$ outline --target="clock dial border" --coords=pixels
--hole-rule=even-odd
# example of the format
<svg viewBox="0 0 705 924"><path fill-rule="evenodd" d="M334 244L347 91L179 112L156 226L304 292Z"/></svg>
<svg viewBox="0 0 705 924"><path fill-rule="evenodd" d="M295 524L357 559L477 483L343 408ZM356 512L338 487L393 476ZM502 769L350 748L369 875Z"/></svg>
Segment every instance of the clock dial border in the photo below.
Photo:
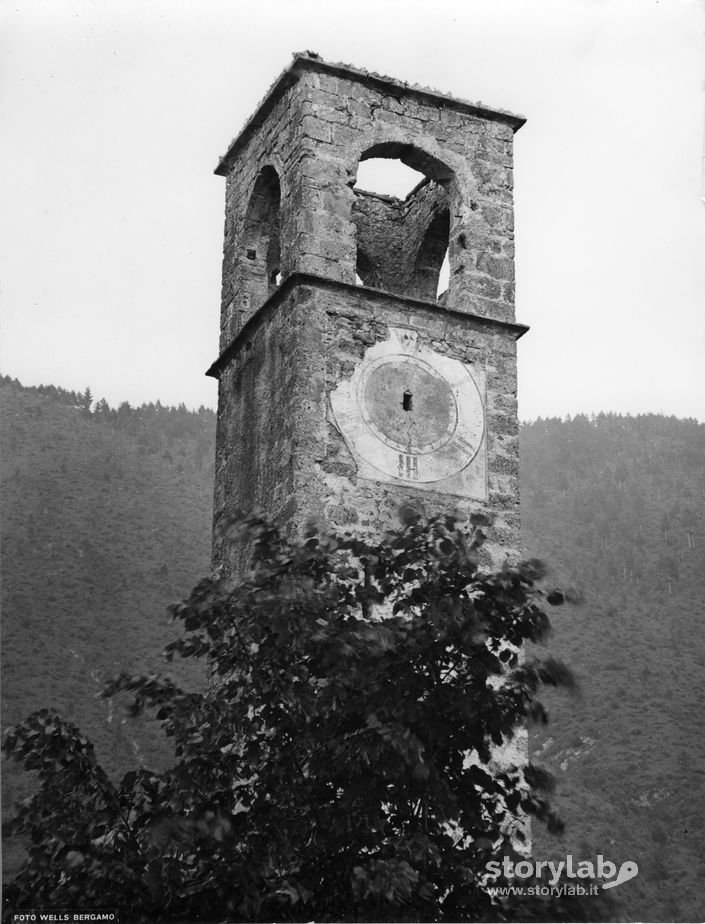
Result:
<svg viewBox="0 0 705 924"><path fill-rule="evenodd" d="M437 490L483 500L487 499L486 466L486 430L484 388L484 369L477 364L466 364L418 343L418 333L411 328L389 327L389 340L381 341L369 348L349 379L339 383L329 396L333 420L356 461L359 476L367 479L414 487L423 490ZM443 380L449 388L456 407L457 419L452 433L438 448L405 450L370 425L370 413L364 409L364 387L373 371L394 360L401 362L414 362Z"/></svg>

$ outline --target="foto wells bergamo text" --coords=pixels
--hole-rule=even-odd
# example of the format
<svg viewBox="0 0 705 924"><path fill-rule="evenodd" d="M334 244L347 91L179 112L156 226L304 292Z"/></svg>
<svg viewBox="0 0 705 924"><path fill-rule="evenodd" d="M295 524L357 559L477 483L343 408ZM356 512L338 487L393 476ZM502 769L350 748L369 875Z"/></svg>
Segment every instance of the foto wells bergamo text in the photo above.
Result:
<svg viewBox="0 0 705 924"><path fill-rule="evenodd" d="M13 924L17 922L63 922L86 921L103 921L118 922L118 916L116 912L76 912L72 911L58 912L46 912L39 911L35 912L30 912L14 913L12 920Z"/></svg>

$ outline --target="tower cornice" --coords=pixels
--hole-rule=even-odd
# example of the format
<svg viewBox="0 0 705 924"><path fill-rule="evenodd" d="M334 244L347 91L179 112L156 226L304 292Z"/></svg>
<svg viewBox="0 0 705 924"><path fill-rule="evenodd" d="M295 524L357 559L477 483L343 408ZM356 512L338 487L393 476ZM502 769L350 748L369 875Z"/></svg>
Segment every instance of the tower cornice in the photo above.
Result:
<svg viewBox="0 0 705 924"><path fill-rule="evenodd" d="M226 153L221 158L214 172L218 175L227 176L232 159L262 125L274 105L284 92L299 80L301 74L307 71L323 73L358 82L368 87L392 96L412 98L435 107L440 106L488 120L506 123L515 132L527 121L524 117L502 109L488 107L481 103L470 102L434 89L412 84L342 63L327 62L311 52L294 53L291 65L280 74L243 128L231 143Z"/></svg>
<svg viewBox="0 0 705 924"><path fill-rule="evenodd" d="M527 325L490 318L480 315L450 309L436 303L370 287L347 283L308 273L293 273L283 282L258 311L254 313L204 374L218 379L222 370L233 358L242 343L246 341L265 319L282 304L291 291L304 287L351 293L364 294L369 305L391 303L400 304L425 314L430 318L445 317L449 319L503 332L517 340L530 329Z"/></svg>

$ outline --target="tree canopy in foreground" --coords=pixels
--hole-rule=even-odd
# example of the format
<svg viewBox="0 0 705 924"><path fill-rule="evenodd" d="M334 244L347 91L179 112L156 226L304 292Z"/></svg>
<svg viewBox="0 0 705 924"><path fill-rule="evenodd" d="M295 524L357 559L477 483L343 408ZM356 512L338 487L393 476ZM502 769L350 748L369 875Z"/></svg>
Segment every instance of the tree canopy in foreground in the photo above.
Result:
<svg viewBox="0 0 705 924"><path fill-rule="evenodd" d="M571 685L570 673L554 659L522 659L518 652L524 641L543 642L551 628L542 604L562 604L563 593L539 589L543 569L534 561L492 572L480 568L483 516L466 526L450 516L427 521L410 514L402 527L373 543L348 535L313 534L301 539L286 539L266 517L254 514L224 526L251 549L251 570L238 582L203 580L172 614L183 626L183 636L169 646L165 656L202 659L213 678L204 694L182 690L167 676L118 677L104 694L130 693L132 714L152 708L174 745L175 763L163 773L139 768L115 782L99 767L91 743L75 727L44 710L8 731L3 749L38 775L38 792L5 827L8 833L28 836L28 862L5 893L7 912L32 907L120 908L126 920L237 921L294 920L511 920L518 908L492 894L485 864L516 853L528 815L558 831L560 824L546 801L551 779L533 765L503 766L496 753L530 721L547 721L537 694L542 685ZM523 904L517 916L547 918L550 909Z"/></svg>

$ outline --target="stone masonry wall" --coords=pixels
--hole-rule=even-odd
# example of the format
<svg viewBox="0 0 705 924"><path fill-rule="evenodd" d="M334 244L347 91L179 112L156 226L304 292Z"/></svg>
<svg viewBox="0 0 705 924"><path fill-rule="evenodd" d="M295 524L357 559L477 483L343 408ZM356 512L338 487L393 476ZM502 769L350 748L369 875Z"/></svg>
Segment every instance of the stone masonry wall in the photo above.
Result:
<svg viewBox="0 0 705 924"><path fill-rule="evenodd" d="M235 142L218 171L227 176L221 331L221 350L261 305L251 298L242 272L245 223L256 181L264 167L274 168L281 184L281 277L299 271L352 283L355 277L357 248L353 190L360 158L366 156L397 157L443 186L450 210L449 256L452 276L445 304L453 309L511 322L514 317L512 174L512 137L518 118L461 105L450 98L433 97L341 67L325 66L300 56L269 98L267 112Z"/></svg>
<svg viewBox="0 0 705 924"><path fill-rule="evenodd" d="M215 519L257 503L298 530L311 520L374 537L397 521L400 506L411 503L427 514L482 510L495 518L486 552L495 564L517 556L519 536L518 483L518 431L516 393L516 330L512 326L482 322L411 301L347 285L293 283L249 325L233 359L222 372L217 449ZM486 504L442 493L420 492L405 484L382 484L358 477L355 463L331 416L328 394L342 380L349 377L369 346L388 337L388 327L409 325L419 332L419 339L436 350L467 363L482 363L486 374L488 497ZM215 558L225 570L237 555L231 549L217 548Z"/></svg>

